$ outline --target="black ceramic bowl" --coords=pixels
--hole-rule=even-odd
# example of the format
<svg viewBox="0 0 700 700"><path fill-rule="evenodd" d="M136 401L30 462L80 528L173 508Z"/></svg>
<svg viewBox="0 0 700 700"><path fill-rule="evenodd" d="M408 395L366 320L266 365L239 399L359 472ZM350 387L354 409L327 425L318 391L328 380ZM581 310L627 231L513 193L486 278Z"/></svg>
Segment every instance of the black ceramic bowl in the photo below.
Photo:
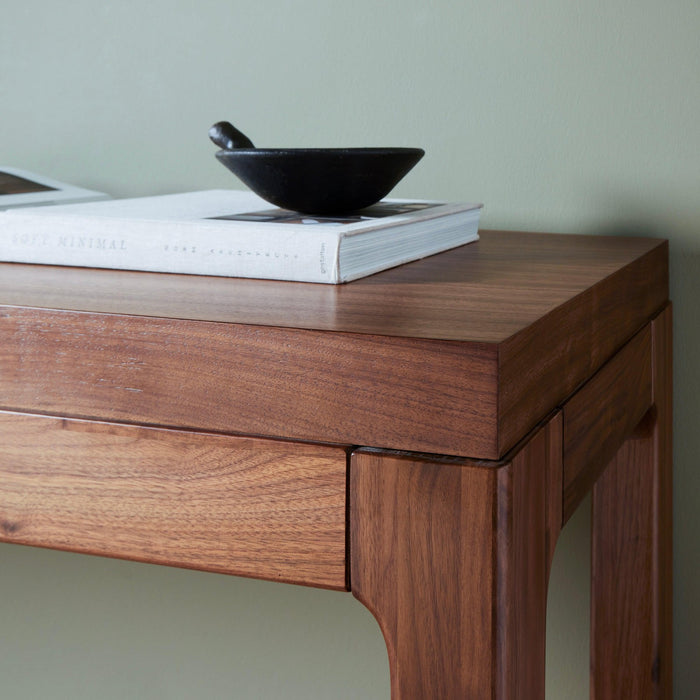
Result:
<svg viewBox="0 0 700 700"><path fill-rule="evenodd" d="M264 199L279 207L316 215L334 215L355 211L375 203L387 195L424 154L423 150L409 148L291 149L253 149L222 150L216 153L216 158L252 190Z"/></svg>
<svg viewBox="0 0 700 700"><path fill-rule="evenodd" d="M370 206L386 196L420 159L425 152L418 148L323 148L275 149L255 148L249 140L229 124L222 122L211 128L210 136L215 143L227 146L216 153L216 158L258 195L278 207L315 215L340 215ZM229 141L211 133L225 124Z"/></svg>

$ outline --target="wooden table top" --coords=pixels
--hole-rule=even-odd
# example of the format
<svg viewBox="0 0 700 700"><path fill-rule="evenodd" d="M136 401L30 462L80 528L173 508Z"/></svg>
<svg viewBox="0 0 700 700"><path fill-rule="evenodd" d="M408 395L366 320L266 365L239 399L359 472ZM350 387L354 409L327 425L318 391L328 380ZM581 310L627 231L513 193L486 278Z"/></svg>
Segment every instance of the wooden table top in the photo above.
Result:
<svg viewBox="0 0 700 700"><path fill-rule="evenodd" d="M668 243L656 239L484 231L477 242L341 286L0 263L0 364L0 408L240 433L497 459L595 372L661 308L668 299Z"/></svg>
<svg viewBox="0 0 700 700"><path fill-rule="evenodd" d="M333 285L12 264L0 264L0 304L221 322L405 337L492 343L501 343L550 312L643 256L664 251L665 243L654 239L482 231L481 241L343 285Z"/></svg>

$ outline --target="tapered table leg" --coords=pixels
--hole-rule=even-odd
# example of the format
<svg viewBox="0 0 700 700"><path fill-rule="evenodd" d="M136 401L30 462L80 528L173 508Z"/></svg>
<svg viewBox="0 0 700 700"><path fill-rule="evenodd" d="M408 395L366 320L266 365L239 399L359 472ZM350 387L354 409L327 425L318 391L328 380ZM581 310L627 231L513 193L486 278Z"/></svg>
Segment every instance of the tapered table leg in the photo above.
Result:
<svg viewBox="0 0 700 700"><path fill-rule="evenodd" d="M670 307L652 322L653 390L654 405L635 432L622 446L593 489L592 563L591 697L597 700L618 700L623 697L638 700L672 698L671 664L672 500L671 456L671 312Z"/></svg>
<svg viewBox="0 0 700 700"><path fill-rule="evenodd" d="M533 436L511 459L495 463L436 458L362 449L353 453L350 478L351 560L351 587L355 596L375 615L383 632L388 649L393 700L511 699L544 697L545 628L546 588L552 553L561 523L561 422L559 414Z"/></svg>

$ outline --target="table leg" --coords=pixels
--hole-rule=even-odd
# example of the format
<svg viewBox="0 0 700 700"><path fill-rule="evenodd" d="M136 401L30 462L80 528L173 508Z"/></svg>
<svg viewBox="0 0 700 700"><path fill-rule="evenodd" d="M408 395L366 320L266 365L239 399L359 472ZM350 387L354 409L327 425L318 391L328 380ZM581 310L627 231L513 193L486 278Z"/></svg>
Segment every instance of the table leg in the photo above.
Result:
<svg viewBox="0 0 700 700"><path fill-rule="evenodd" d="M561 419L558 414L505 462L473 462L364 449L354 452L350 471L351 587L354 595L376 616L384 635L388 650L393 700L420 700L544 698L546 592L550 562L561 521Z"/></svg>
<svg viewBox="0 0 700 700"><path fill-rule="evenodd" d="M636 700L672 698L671 628L672 538L671 409L671 310L669 306L652 324L653 388L654 405L635 432L622 446L593 488L592 549L591 675L591 697L597 700L632 698Z"/></svg>

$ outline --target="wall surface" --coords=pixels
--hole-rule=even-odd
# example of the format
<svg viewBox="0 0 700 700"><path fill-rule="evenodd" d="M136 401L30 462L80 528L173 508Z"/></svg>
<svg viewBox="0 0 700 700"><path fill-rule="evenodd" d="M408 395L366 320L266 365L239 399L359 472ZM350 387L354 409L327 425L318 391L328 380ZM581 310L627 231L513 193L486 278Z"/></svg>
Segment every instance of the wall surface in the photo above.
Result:
<svg viewBox="0 0 700 700"><path fill-rule="evenodd" d="M3 4L0 26L0 164L21 167L118 196L134 196L238 185L214 159L206 130L215 120L232 120L260 146L407 145L424 147L428 155L394 192L400 196L484 201L484 227L577 232L658 235L671 239L672 294L675 311L675 698L691 700L700 685L700 544L699 499L700 327L700 5L696 0L529 1L427 0L255 0L120 0L116 2L25 0ZM373 617L349 595L0 544L0 695L6 700L162 698L388 698L388 667L383 641ZM587 661L588 515L583 509L566 528L556 557L549 600L548 695L552 698L588 698Z"/></svg>

